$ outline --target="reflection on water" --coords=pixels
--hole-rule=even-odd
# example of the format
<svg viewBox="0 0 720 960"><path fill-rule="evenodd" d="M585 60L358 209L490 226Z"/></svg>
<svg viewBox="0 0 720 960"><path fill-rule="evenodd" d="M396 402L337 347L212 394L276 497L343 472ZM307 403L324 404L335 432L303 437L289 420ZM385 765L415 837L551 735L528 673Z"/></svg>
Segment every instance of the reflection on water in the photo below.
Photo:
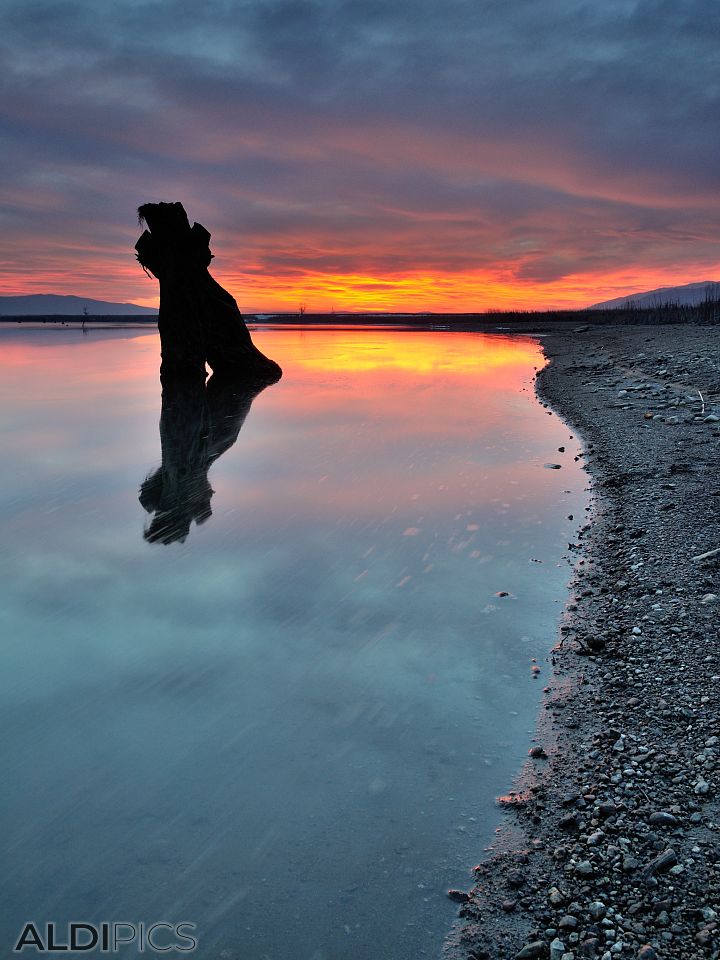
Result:
<svg viewBox="0 0 720 960"><path fill-rule="evenodd" d="M282 381L256 398L214 394L163 398L161 467L142 485L142 502L155 513L145 536L168 545L144 544L137 484L158 459L157 337L143 332L0 331L0 431L6 466L0 484L4 536L0 554L0 627L3 643L1 726L5 821L0 846L7 874L0 942L9 943L25 921L187 921L197 923L201 958L321 960L434 957L456 909L444 896L448 886L463 885L495 826L494 796L504 791L526 752L540 688L530 669L551 644L568 569L559 563L583 504L583 481L566 428L533 400L532 369L543 361L533 340L465 334L371 330L259 329L253 337L286 371ZM212 483L213 521L186 531L209 512Z"/></svg>
<svg viewBox="0 0 720 960"><path fill-rule="evenodd" d="M243 385L214 375L205 384L196 382L165 383L162 390L162 410L160 424L162 463L141 485L139 500L146 511L154 515L143 535L148 542L169 544L177 541L184 542L193 521L200 525L212 515L210 502L214 492L207 477L210 465L235 443L254 399L268 384L264 382Z"/></svg>

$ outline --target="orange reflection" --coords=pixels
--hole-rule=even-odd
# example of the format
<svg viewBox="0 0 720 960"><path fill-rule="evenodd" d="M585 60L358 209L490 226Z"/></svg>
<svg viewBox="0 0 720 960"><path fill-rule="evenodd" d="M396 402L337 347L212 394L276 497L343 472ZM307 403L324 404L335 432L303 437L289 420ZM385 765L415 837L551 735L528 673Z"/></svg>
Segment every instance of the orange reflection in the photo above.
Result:
<svg viewBox="0 0 720 960"><path fill-rule="evenodd" d="M481 565L496 551L483 544L484 509L501 524L509 512L530 531L538 523L537 506L557 497L557 475L541 466L550 459L564 462L562 483L581 484L570 446L562 456L556 448L567 443L567 431L532 402L532 372L544 362L539 342L531 338L459 332L344 328L258 327L252 334L260 349L283 365L283 379L257 399L236 445L212 466L210 476L218 512L237 511L238 517L270 509L269 524L280 523L278 512L306 519L325 516L329 505L349 517L379 526L390 525L400 538L411 536L434 552L437 533L427 511L449 512L453 533L445 548ZM32 453L38 471L60 461L69 475L99 456L104 468L143 478L159 455L157 429L160 403L158 334L139 331L88 331L47 329L0 332L0 397L6 410L13 410L20 396L28 409L42 411L32 431L19 430L8 420L15 444Z"/></svg>
<svg viewBox="0 0 720 960"><path fill-rule="evenodd" d="M403 370L418 374L450 373L455 374L485 374L498 368L515 367L527 368L529 364L540 359L537 343L531 340L469 333L447 333L427 331L383 330L380 334L377 328L366 331L334 329L329 337L322 328L307 328L312 341L310 350L306 338L283 337L283 350L286 354L286 361L310 369L328 369L343 371L366 372L386 369Z"/></svg>
<svg viewBox="0 0 720 960"><path fill-rule="evenodd" d="M282 468L272 472L273 496L305 518L323 516L329 507L372 524L390 524L401 538L411 529L418 541L431 545L436 534L427 511L457 512L457 529L447 547L466 556L471 563L488 563L489 551L483 545L481 508L500 518L514 511L516 520L529 503L543 503L557 496L557 475L541 466L553 456L566 458L563 482L577 482L579 471L568 446L566 455L557 454L557 447L567 443L567 432L555 417L548 417L533 401L532 373L545 362L539 342L531 338L459 332L337 328L259 327L252 332L259 348L283 365L284 378L256 402L239 441L243 458L261 460L282 450ZM219 502L241 514L260 510L267 497L266 483L237 486L231 453L213 467L212 480Z"/></svg>

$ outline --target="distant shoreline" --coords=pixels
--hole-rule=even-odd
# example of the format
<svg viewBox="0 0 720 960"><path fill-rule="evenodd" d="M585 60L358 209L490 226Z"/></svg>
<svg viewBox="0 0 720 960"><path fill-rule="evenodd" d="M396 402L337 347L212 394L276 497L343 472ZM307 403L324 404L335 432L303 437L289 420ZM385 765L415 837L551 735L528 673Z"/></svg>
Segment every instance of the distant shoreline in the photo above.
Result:
<svg viewBox="0 0 720 960"><path fill-rule="evenodd" d="M695 323L712 325L720 323L720 300L710 300L694 305L669 305L640 308L631 306L602 309L543 311L499 311L479 313L328 313L307 314L287 313L245 313L244 318L249 325L262 324L297 326L399 326L422 329L482 330L491 327L516 325L530 332L549 323L572 326L645 324L658 325ZM98 328L121 326L157 327L158 315L62 315L58 314L36 315L0 315L0 324L19 326L48 326Z"/></svg>

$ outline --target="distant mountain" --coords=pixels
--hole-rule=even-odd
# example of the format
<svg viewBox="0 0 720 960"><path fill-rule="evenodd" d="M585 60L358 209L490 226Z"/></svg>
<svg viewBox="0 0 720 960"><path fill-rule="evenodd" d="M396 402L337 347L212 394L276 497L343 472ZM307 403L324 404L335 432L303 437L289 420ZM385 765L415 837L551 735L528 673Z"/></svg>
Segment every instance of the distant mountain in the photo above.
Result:
<svg viewBox="0 0 720 960"><path fill-rule="evenodd" d="M82 316L86 309L88 316L129 315L138 315L149 316L157 314L157 309L143 307L130 303L116 303L68 295L39 294L15 296L0 296L0 316L14 315L33 316L67 315Z"/></svg>
<svg viewBox="0 0 720 960"><path fill-rule="evenodd" d="M639 308L654 307L669 304L685 305L689 306L703 303L708 299L720 299L720 281L701 281L673 287L664 287L641 293L637 293L594 304L588 309L599 309L634 306Z"/></svg>

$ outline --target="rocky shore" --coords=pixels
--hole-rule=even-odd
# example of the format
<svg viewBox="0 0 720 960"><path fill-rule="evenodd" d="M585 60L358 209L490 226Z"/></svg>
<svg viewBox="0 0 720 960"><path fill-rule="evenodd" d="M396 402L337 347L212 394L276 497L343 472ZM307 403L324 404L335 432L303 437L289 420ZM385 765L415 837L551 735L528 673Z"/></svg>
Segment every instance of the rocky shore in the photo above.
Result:
<svg viewBox="0 0 720 960"><path fill-rule="evenodd" d="M538 375L538 395L570 424L583 440L594 502L577 543L569 546L579 556L571 599L564 613L536 737L515 788L499 802L508 810L500 838L487 859L475 869L475 887L451 893L460 903L458 926L446 949L448 959L481 960L507 958L681 960L720 957L720 653L720 326L597 326L550 329L543 341L550 364Z"/></svg>

